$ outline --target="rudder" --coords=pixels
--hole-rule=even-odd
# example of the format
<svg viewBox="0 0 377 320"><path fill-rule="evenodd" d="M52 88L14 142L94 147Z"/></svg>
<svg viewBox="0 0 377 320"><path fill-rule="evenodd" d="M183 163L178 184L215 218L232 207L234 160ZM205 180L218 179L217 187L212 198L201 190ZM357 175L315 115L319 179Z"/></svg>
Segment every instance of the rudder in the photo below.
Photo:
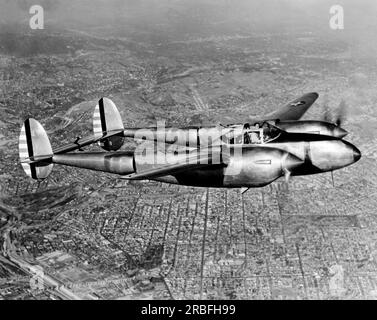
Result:
<svg viewBox="0 0 377 320"><path fill-rule="evenodd" d="M48 137L42 125L37 121L35 119L29 118L24 123L22 127L19 139L19 155L22 167L26 174L30 177L36 180L42 180L48 177L52 170L53 166L50 160L53 154L52 148Z"/></svg>
<svg viewBox="0 0 377 320"><path fill-rule="evenodd" d="M123 131L124 129L123 122L119 112L116 106L113 101L107 98L101 98L95 108L93 116L93 130L95 138L99 138L104 136L112 131L120 130ZM124 142L123 134L119 134L105 139L98 143L102 148L108 151L115 151L121 148Z"/></svg>

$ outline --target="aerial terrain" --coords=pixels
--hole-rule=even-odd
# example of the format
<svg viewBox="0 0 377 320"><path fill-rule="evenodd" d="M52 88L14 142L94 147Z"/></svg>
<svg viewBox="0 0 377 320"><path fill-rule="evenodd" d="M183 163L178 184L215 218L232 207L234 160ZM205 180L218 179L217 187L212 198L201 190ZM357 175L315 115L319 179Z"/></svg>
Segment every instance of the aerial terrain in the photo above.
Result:
<svg viewBox="0 0 377 320"><path fill-rule="evenodd" d="M298 7L284 11L278 20L270 8L256 5L250 8L247 1L191 1L98 1L95 7L84 1L40 1L45 7L45 30L30 30L27 1L1 3L10 13L0 18L0 299L377 299L377 88L377 50L373 36L377 28L370 23L366 32L349 17L345 30L335 31L328 27L328 5L319 6L317 11ZM330 174L292 178L288 186L281 179L268 186L241 194L239 189L194 188L146 181L127 182L114 175L86 170L56 166L52 174L42 182L33 181L25 175L18 160L18 136L23 122L28 116L37 119L45 126L53 146L59 146L91 133L93 111L98 99L104 96L111 98L119 109L126 127L152 126L162 119L170 126L180 126L243 122L251 115L268 113L305 93L315 91L321 95L303 119L323 119L324 110L330 110L334 118L339 107L346 108L347 116L343 126L350 134L345 138L361 150L362 158L357 164L335 172L333 181ZM34 276L41 271L46 279L40 288ZM127 140L122 149L132 150L139 142ZM375 18L376 6L370 5L369 10ZM96 144L88 150L101 150ZM285 8L294 1L286 1Z"/></svg>

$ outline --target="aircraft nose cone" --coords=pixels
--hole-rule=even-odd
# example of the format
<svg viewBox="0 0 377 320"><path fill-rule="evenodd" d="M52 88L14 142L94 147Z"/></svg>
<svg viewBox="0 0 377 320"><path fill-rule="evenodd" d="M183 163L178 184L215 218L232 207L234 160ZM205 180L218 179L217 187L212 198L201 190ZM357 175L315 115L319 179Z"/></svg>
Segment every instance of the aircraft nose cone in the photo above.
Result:
<svg viewBox="0 0 377 320"><path fill-rule="evenodd" d="M354 162L355 162L359 161L361 157L361 153L360 150L355 147L353 149L353 154Z"/></svg>
<svg viewBox="0 0 377 320"><path fill-rule="evenodd" d="M344 144L345 144L347 148L347 152L350 158L351 158L350 160L352 161L351 164L356 162L360 160L361 156L361 152L360 151L357 147L350 143L344 140L342 140Z"/></svg>
<svg viewBox="0 0 377 320"><path fill-rule="evenodd" d="M347 134L348 136L348 132L344 129L340 127L336 126L334 129L334 136L338 138L344 138Z"/></svg>

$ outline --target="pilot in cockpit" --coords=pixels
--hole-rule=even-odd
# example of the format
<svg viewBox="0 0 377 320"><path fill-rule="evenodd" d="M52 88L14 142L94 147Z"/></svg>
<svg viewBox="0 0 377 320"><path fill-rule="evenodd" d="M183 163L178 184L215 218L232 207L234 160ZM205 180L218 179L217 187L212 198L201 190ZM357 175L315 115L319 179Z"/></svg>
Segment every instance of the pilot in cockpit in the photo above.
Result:
<svg viewBox="0 0 377 320"><path fill-rule="evenodd" d="M263 142L262 139L263 139L262 136L260 127L258 123L256 123L251 129L249 124L245 125L245 131L244 142L246 144L259 144Z"/></svg>

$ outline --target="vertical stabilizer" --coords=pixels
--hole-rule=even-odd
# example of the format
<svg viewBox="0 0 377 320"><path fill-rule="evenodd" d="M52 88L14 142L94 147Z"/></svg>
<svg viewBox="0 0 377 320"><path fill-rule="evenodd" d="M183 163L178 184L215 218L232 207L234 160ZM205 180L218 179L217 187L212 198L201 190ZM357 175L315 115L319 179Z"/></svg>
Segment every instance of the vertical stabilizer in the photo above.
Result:
<svg viewBox="0 0 377 320"><path fill-rule="evenodd" d="M101 98L95 108L93 116L93 128L94 136L97 138L104 136L108 133L119 130L122 131L124 130L122 119L118 110L116 106L113 101L107 98ZM124 142L123 131L119 135L115 135L106 139L102 140L99 144L104 150L109 151L115 151L121 148Z"/></svg>
<svg viewBox="0 0 377 320"><path fill-rule="evenodd" d="M53 166L51 159L53 153L49 139L44 129L40 123L34 119L28 118L22 127L19 139L19 155L22 167L26 174L30 177L37 180L42 180L48 177L52 170Z"/></svg>

